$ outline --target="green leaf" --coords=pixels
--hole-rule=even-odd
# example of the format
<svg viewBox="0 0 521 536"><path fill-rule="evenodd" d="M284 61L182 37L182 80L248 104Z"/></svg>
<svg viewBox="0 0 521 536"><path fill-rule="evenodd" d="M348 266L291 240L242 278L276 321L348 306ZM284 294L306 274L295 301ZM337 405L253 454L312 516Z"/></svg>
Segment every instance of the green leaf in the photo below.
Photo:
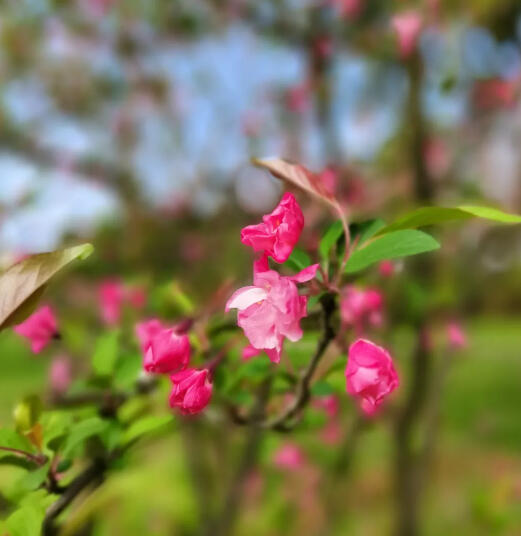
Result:
<svg viewBox="0 0 521 536"><path fill-rule="evenodd" d="M343 235L343 228L342 223L339 219L330 226L324 235L320 242L319 247L319 253L323 259L327 259L329 255L331 249Z"/></svg>
<svg viewBox="0 0 521 536"><path fill-rule="evenodd" d="M489 207L471 206L461 206L452 208L442 207L426 207L417 209L406 215L389 225L380 230L378 234L381 235L395 231L405 229L410 229L454 221L464 221L476 217L504 224L512 224L521 223L521 216L506 213L494 208Z"/></svg>
<svg viewBox="0 0 521 536"><path fill-rule="evenodd" d="M362 245L375 235L386 225L384 220L378 218L361 222L357 222L350 225L351 241L353 242L357 239L358 246Z"/></svg>
<svg viewBox="0 0 521 536"><path fill-rule="evenodd" d="M383 260L392 259L414 255L434 250L440 247L439 243L431 236L423 232L415 230L400 230L383 235L374 239L362 248L355 251L350 257L346 265L346 273L351 274L362 270L373 264Z"/></svg>
<svg viewBox="0 0 521 536"><path fill-rule="evenodd" d="M9 536L34 536L40 533L43 520L45 515L45 511L30 505L17 509L6 521L6 526L9 532Z"/></svg>
<svg viewBox="0 0 521 536"><path fill-rule="evenodd" d="M296 271L300 271L306 268L311 264L311 260L309 256L303 251L297 248L295 248L286 262L288 266L296 270Z"/></svg>
<svg viewBox="0 0 521 536"><path fill-rule="evenodd" d="M168 424L172 422L172 415L164 415L162 416L148 416L140 419L133 423L125 432L123 436L123 443L127 444L138 439L144 435L151 434L156 432Z"/></svg>
<svg viewBox="0 0 521 536"><path fill-rule="evenodd" d="M28 258L16 264L3 273L0 277L0 330L21 322L34 311L38 300L41 296L46 285L54 275L74 260L87 258L93 252L93 246L89 244L82 245L63 250L35 255Z"/></svg>
<svg viewBox="0 0 521 536"><path fill-rule="evenodd" d="M26 437L13 430L7 429L0 429L0 447L5 447L20 450L31 453L34 452L34 447ZM0 450L0 457L13 455L8 451L4 451Z"/></svg>
<svg viewBox="0 0 521 536"><path fill-rule="evenodd" d="M118 356L120 331L116 329L105 333L98 338L92 359L92 367L97 376L110 376L114 370Z"/></svg>
<svg viewBox="0 0 521 536"><path fill-rule="evenodd" d="M327 381L323 380L319 380L312 385L311 392L314 396L327 396L335 393L335 391L332 387Z"/></svg>
<svg viewBox="0 0 521 536"><path fill-rule="evenodd" d="M75 449L78 446L89 438L101 434L107 430L110 425L109 422L98 417L91 417L79 423L73 427L66 441L63 451L63 457L68 458Z"/></svg>

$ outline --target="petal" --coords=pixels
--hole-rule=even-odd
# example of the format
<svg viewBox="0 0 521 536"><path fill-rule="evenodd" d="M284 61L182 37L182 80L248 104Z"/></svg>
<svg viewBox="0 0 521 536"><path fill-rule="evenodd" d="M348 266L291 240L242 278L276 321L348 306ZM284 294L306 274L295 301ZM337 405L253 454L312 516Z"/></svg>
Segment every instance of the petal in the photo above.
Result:
<svg viewBox="0 0 521 536"><path fill-rule="evenodd" d="M266 290L255 286L248 286L237 290L226 303L225 310L227 313L231 308L236 308L240 310L244 310L255 303L262 301L266 298L268 294Z"/></svg>
<svg viewBox="0 0 521 536"><path fill-rule="evenodd" d="M309 281L315 277L319 266L319 264L314 264L304 269L298 273L292 276L289 276L288 279L298 283L303 283Z"/></svg>

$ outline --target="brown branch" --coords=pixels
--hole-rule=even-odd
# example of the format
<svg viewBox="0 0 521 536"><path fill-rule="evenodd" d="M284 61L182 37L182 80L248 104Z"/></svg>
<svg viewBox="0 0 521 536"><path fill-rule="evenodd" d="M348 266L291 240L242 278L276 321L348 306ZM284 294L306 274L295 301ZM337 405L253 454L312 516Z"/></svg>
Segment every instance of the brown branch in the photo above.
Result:
<svg viewBox="0 0 521 536"><path fill-rule="evenodd" d="M296 383L295 396L293 402L278 415L271 418L266 418L262 415L252 415L248 417L242 416L234 406L229 407L228 411L232 421L239 425L250 425L254 423L252 419L256 419L256 425L265 429L269 429L281 432L286 432L292 429L295 424L294 419L296 419L307 405L311 396L311 383L315 372L323 356L329 345L334 339L336 335L335 330L332 325L332 316L336 309L335 294L326 294L321 297L320 302L322 306L322 334L315 351L307 367L302 373Z"/></svg>
<svg viewBox="0 0 521 536"><path fill-rule="evenodd" d="M103 482L107 466L106 460L99 459L94 461L68 485L61 495L47 510L42 526L42 536L56 536L59 532L59 528L55 522L58 517L83 491L92 486L97 487Z"/></svg>

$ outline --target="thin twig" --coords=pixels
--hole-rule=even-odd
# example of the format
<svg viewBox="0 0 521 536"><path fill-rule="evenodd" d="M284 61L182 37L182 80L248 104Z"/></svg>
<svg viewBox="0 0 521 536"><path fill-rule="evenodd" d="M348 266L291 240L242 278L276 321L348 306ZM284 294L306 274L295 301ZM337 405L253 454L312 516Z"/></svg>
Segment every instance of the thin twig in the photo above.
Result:
<svg viewBox="0 0 521 536"><path fill-rule="evenodd" d="M47 510L42 526L42 536L55 536L60 531L56 524L56 519L83 491L92 486L98 487L103 481L107 465L106 460L100 459L95 460L66 487L62 494Z"/></svg>
<svg viewBox="0 0 521 536"><path fill-rule="evenodd" d="M281 432L286 432L292 429L295 424L294 420L308 404L311 396L311 383L315 372L323 356L329 345L334 339L336 335L335 330L332 325L332 317L336 307L335 297L334 294L326 294L321 297L320 301L322 306L322 334L315 351L307 367L302 373L296 383L295 396L291 404L283 410L280 414L270 418L266 418L262 415L245 417L241 415L235 407L231 406L227 409L233 422L239 425L249 425L253 423L252 419L256 419L257 426L265 429L269 429Z"/></svg>

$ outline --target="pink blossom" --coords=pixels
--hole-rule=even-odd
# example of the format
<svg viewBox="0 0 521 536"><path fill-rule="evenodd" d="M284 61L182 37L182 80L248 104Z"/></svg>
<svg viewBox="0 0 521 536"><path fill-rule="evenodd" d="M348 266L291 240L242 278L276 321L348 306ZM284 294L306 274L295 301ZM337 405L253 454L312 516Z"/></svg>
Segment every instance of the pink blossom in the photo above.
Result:
<svg viewBox="0 0 521 536"><path fill-rule="evenodd" d="M14 330L17 334L27 338L31 343L31 348L34 354L38 354L58 335L56 318L50 306L43 306L26 319L24 322L14 327Z"/></svg>
<svg viewBox="0 0 521 536"><path fill-rule="evenodd" d="M164 329L149 339L144 359L144 368L148 373L167 374L184 368L188 365L190 357L190 343L187 335L177 335L173 329ZM151 329L149 324L148 329L151 331L156 328ZM142 339L146 342L146 336Z"/></svg>
<svg viewBox="0 0 521 536"><path fill-rule="evenodd" d="M102 283L99 288L99 299L101 315L103 320L106 324L111 326L116 324L120 321L121 315L121 309L125 296L125 291L121 282L117 280L109 280Z"/></svg>
<svg viewBox="0 0 521 536"><path fill-rule="evenodd" d="M342 437L342 428L338 420L332 420L321 430L320 436L323 442L328 445L337 445L341 441Z"/></svg>
<svg viewBox="0 0 521 536"><path fill-rule="evenodd" d="M351 345L345 372L347 392L360 400L361 409L369 416L374 414L387 396L399 386L399 379L390 354L384 349L367 340L360 339Z"/></svg>
<svg viewBox="0 0 521 536"><path fill-rule="evenodd" d="M252 247L255 252L263 251L277 262L281 263L286 261L290 255L299 238L304 225L304 217L302 211L295 198L292 193L285 193L280 202L271 214L263 216L263 223L248 226L242 229L241 234L241 242L246 245Z"/></svg>
<svg viewBox="0 0 521 536"><path fill-rule="evenodd" d="M152 318L154 319L149 319L136 324L135 329L135 333L139 341L142 350L145 354L148 350L151 342L153 338L166 329L166 328L158 318Z"/></svg>
<svg viewBox="0 0 521 536"><path fill-rule="evenodd" d="M226 304L226 312L233 308L238 309L238 324L243 330L250 343L246 350L246 358L255 355L255 350L259 351L264 350L272 362L279 363L281 354L284 337L297 342L303 335L299 320L307 315L307 297L299 295L296 283L301 283L311 280L315 275L319 265L313 265L293 276L282 276L273 270L259 271L254 274L254 285L239 289L232 295Z"/></svg>
<svg viewBox="0 0 521 536"><path fill-rule="evenodd" d="M141 287L134 287L127 290L126 297L130 305L134 308L139 310L145 307L147 299L147 297L145 289Z"/></svg>
<svg viewBox="0 0 521 536"><path fill-rule="evenodd" d="M71 361L66 357L55 357L53 360L49 369L48 380L52 391L57 394L62 394L66 392L72 380Z"/></svg>
<svg viewBox="0 0 521 536"><path fill-rule="evenodd" d="M363 0L332 0L338 7L342 16L349 19L353 19L359 15L362 9L363 5Z"/></svg>
<svg viewBox="0 0 521 536"><path fill-rule="evenodd" d="M385 260L379 263L379 272L381 276L385 278L389 278L393 276L395 271L395 266L393 262L389 260Z"/></svg>
<svg viewBox="0 0 521 536"><path fill-rule="evenodd" d="M297 470L303 466L305 462L305 457L299 446L288 442L283 445L275 452L273 461L276 467L280 469Z"/></svg>
<svg viewBox="0 0 521 536"><path fill-rule="evenodd" d="M378 326L382 324L383 306L383 297L380 291L373 289L363 289L353 286L348 286L342 291L340 306L341 319L345 325L354 327L358 333L362 333L367 325L374 326Z"/></svg>
<svg viewBox="0 0 521 536"><path fill-rule="evenodd" d="M337 416L339 411L339 402L337 396L333 395L324 396L318 397L314 399L314 406L325 411L326 415L331 419Z"/></svg>
<svg viewBox="0 0 521 536"><path fill-rule="evenodd" d="M303 114L310 108L311 102L311 97L309 85L308 83L302 83L291 88L287 91L286 98L287 108L288 106L289 110L297 114Z"/></svg>
<svg viewBox="0 0 521 536"><path fill-rule="evenodd" d="M421 15L415 11L407 11L394 16L391 21L392 26L397 35L400 54L403 58L408 58L415 50L422 27L423 23Z"/></svg>
<svg viewBox="0 0 521 536"><path fill-rule="evenodd" d="M339 181L339 175L338 170L331 166L324 168L324 170L320 173L319 177L327 191L332 195L336 193Z"/></svg>
<svg viewBox="0 0 521 536"><path fill-rule="evenodd" d="M184 414L194 414L203 410L208 404L211 398L213 386L209 379L209 373L208 369L204 369L198 370L193 368L189 368L171 375L171 380L173 384L173 388L170 395L169 402L171 408L177 408Z"/></svg>
<svg viewBox="0 0 521 536"><path fill-rule="evenodd" d="M456 350L461 349L466 347L468 343L467 338L462 326L458 322L452 321L447 326L447 336L449 344L452 348Z"/></svg>

